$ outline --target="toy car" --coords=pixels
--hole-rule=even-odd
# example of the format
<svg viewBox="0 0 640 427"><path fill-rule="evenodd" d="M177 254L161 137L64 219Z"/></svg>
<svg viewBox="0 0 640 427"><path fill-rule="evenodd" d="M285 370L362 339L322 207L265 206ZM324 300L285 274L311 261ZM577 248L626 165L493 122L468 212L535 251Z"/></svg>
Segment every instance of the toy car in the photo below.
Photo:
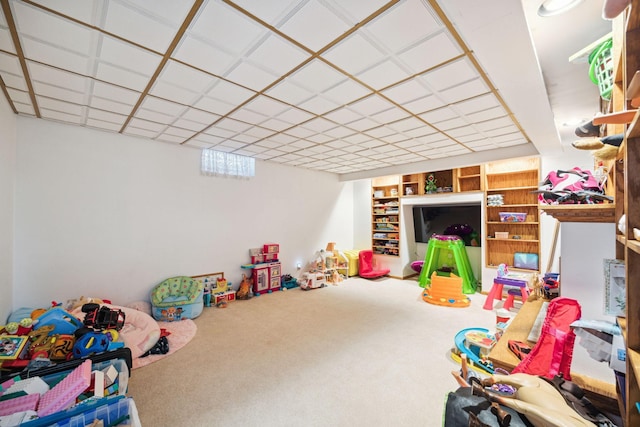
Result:
<svg viewBox="0 0 640 427"><path fill-rule="evenodd" d="M85 314L84 325L91 327L97 330L110 329L121 330L125 322L125 314L123 311L116 309L112 309L106 306L101 306L95 303L90 303L82 305L82 310Z"/></svg>

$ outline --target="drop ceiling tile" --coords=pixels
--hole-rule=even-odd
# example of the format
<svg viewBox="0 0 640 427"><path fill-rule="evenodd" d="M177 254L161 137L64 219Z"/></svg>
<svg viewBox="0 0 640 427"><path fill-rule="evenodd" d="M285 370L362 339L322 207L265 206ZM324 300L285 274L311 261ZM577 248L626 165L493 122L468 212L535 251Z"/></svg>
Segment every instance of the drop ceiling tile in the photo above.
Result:
<svg viewBox="0 0 640 427"><path fill-rule="evenodd" d="M428 38L405 50L396 57L406 66L408 67L413 74L421 73L429 69L437 66L451 59L463 54L463 52L459 45L454 41L449 33L443 31Z"/></svg>
<svg viewBox="0 0 640 427"><path fill-rule="evenodd" d="M397 4L370 23L365 26L366 30L376 37L377 41L381 44L387 47L390 51L395 52L413 44L418 40L424 39L431 34L441 29L442 25L419 0L410 0ZM402 27L402 31L397 30Z"/></svg>
<svg viewBox="0 0 640 427"><path fill-rule="evenodd" d="M17 75L22 75L22 70L20 62L17 56L11 55L6 53L0 52L0 71L9 73ZM2 44L1 33L0 35L0 50Z"/></svg>
<svg viewBox="0 0 640 427"><path fill-rule="evenodd" d="M258 2L251 0L236 0L234 3L251 14L271 25L275 26L291 13L301 7L300 2L293 0L272 0L268 2Z"/></svg>
<svg viewBox="0 0 640 427"><path fill-rule="evenodd" d="M346 80L346 76L336 70L330 66L317 59L312 61L301 69L297 71L288 78L300 86L314 93L321 93L328 90Z"/></svg>
<svg viewBox="0 0 640 427"><path fill-rule="evenodd" d="M367 130L365 134L375 138L380 138L391 135L392 134L396 134L394 133L398 132L386 126L380 126L375 128Z"/></svg>
<svg viewBox="0 0 640 427"><path fill-rule="evenodd" d="M30 104L31 100L28 92L27 91L23 91L10 88L7 88L7 91L12 102L16 103Z"/></svg>
<svg viewBox="0 0 640 427"><path fill-rule="evenodd" d="M288 153L293 153L299 150L299 148L295 146L291 145L284 145L280 147L279 146L278 150Z"/></svg>
<svg viewBox="0 0 640 427"><path fill-rule="evenodd" d="M427 125L425 125L425 126L405 131L402 133L411 138L415 138L427 136L435 133L436 131L431 126Z"/></svg>
<svg viewBox="0 0 640 427"><path fill-rule="evenodd" d="M95 77L106 82L121 86L121 87L141 92L145 89L149 80L147 76L142 75L103 63L99 63L95 75Z"/></svg>
<svg viewBox="0 0 640 427"><path fill-rule="evenodd" d="M361 153L364 149L360 146L356 144L352 144L342 147L342 151L343 150L350 153L358 153L359 156L364 155Z"/></svg>
<svg viewBox="0 0 640 427"><path fill-rule="evenodd" d="M279 76L273 72L263 69L247 60L243 60L232 67L229 71L225 73L224 77L233 82L256 91L261 91L276 81Z"/></svg>
<svg viewBox="0 0 640 427"><path fill-rule="evenodd" d="M481 79L477 79L472 81L456 86L445 91L440 92L439 95L446 103L455 103L465 99L469 98L489 92L489 89Z"/></svg>
<svg viewBox="0 0 640 427"><path fill-rule="evenodd" d="M268 95L287 103L296 105L313 97L314 93L293 83L292 81L284 80L265 92Z"/></svg>
<svg viewBox="0 0 640 427"><path fill-rule="evenodd" d="M99 61L143 75L150 78L156 70L162 59L160 55L152 53L148 51L120 40L107 36L102 36L102 41L99 53Z"/></svg>
<svg viewBox="0 0 640 427"><path fill-rule="evenodd" d="M133 5L112 1L105 4L108 8L106 15L104 24L102 28L109 32L117 35L160 53L164 53L167 49L175 34L179 26L177 22L172 23L152 17L142 11Z"/></svg>
<svg viewBox="0 0 640 427"><path fill-rule="evenodd" d="M401 141L405 141L408 139L407 136L401 133L396 133L389 135L379 138L383 141L390 144L395 143L397 143Z"/></svg>
<svg viewBox="0 0 640 427"><path fill-rule="evenodd" d="M399 66L395 60L387 60L372 67L357 75L357 79L363 82L374 89L379 90L391 85L399 81L410 77L411 73Z"/></svg>
<svg viewBox="0 0 640 427"><path fill-rule="evenodd" d="M14 105L16 109L19 113L28 115L33 116L35 116L35 111L30 103L28 104L18 103L14 103Z"/></svg>
<svg viewBox="0 0 640 427"><path fill-rule="evenodd" d="M366 141L359 144L361 146L367 148L375 148L387 145L385 142L379 140L373 139L371 139Z"/></svg>
<svg viewBox="0 0 640 427"><path fill-rule="evenodd" d="M460 142L466 145L467 144L473 142L483 141L487 141L488 139L483 135L474 131L473 133L466 135L455 135L455 131L454 133L453 131L449 134L454 137Z"/></svg>
<svg viewBox="0 0 640 427"><path fill-rule="evenodd" d="M79 92L66 89L34 81L33 85L35 93L39 96L47 97L77 104L85 104L85 97L84 92Z"/></svg>
<svg viewBox="0 0 640 427"><path fill-rule="evenodd" d="M11 37L10 33L6 27L6 24L0 24L0 50L12 53L16 53ZM0 17L2 17L1 13Z"/></svg>
<svg viewBox="0 0 640 427"><path fill-rule="evenodd" d="M126 129L127 133L130 129L141 129L149 131L154 133L154 135L163 131L167 126L167 125L137 118L133 117L130 121Z"/></svg>
<svg viewBox="0 0 640 427"><path fill-rule="evenodd" d="M393 108L374 114L370 116L373 120L382 123L388 123L400 120L408 117L408 113L398 107L393 107Z"/></svg>
<svg viewBox="0 0 640 427"><path fill-rule="evenodd" d="M291 123L286 122L276 119L271 118L261 123L260 126L277 132L282 131L289 128L293 126Z"/></svg>
<svg viewBox="0 0 640 427"><path fill-rule="evenodd" d="M309 148L308 151L312 153L317 154L331 152L332 150L332 148L324 145L316 145Z"/></svg>
<svg viewBox="0 0 640 427"><path fill-rule="evenodd" d="M178 136L173 135L164 133L159 135L155 138L155 139L159 141L177 144L183 143L184 139Z"/></svg>
<svg viewBox="0 0 640 427"><path fill-rule="evenodd" d="M212 145L208 143L192 139L188 141L183 143L182 145L186 147L190 147L200 149L208 149L212 147Z"/></svg>
<svg viewBox="0 0 640 427"><path fill-rule="evenodd" d="M359 144L363 142L371 140L371 137L368 136L364 134L357 133L352 135L342 138L342 140L351 144Z"/></svg>
<svg viewBox="0 0 640 427"><path fill-rule="evenodd" d="M289 144L297 139L297 138L294 137L289 135L283 134L276 134L269 137L268 140L281 145L285 145Z"/></svg>
<svg viewBox="0 0 640 427"><path fill-rule="evenodd" d="M37 102L39 107L53 111L57 111L67 113L71 116L81 116L84 114L83 105L74 104L67 102L59 101L54 99L37 96Z"/></svg>
<svg viewBox="0 0 640 427"><path fill-rule="evenodd" d="M468 148L477 151L481 151L483 150L497 148L497 146L487 139L483 139L481 140L475 141L468 143L465 144Z"/></svg>
<svg viewBox="0 0 640 427"><path fill-rule="evenodd" d="M157 97L163 98L174 102L189 105L193 104L196 101L201 98L201 94L198 92L190 90L171 84L160 81L156 81L149 93Z"/></svg>
<svg viewBox="0 0 640 427"><path fill-rule="evenodd" d="M268 150L267 148L263 147L253 144L243 147L243 149L238 151L237 153L241 155L250 156L260 153L263 153Z"/></svg>
<svg viewBox="0 0 640 427"><path fill-rule="evenodd" d="M228 116L231 118L248 123L256 124L260 124L268 119L268 117L262 114L257 113L246 108L242 108L235 111Z"/></svg>
<svg viewBox="0 0 640 427"><path fill-rule="evenodd" d="M317 132L323 132L330 129L336 127L336 124L329 121L323 118L316 118L304 123L302 126L307 129Z"/></svg>
<svg viewBox="0 0 640 427"><path fill-rule="evenodd" d="M259 140L269 137L275 133L274 131L269 129L258 126L255 126L251 128L244 132L244 134L254 137Z"/></svg>
<svg viewBox="0 0 640 427"><path fill-rule="evenodd" d="M450 119L454 117L458 117L458 114L452 109L448 107L442 107L444 108L439 108L435 110L432 110L426 113L420 114L419 117L426 121L430 123L435 123Z"/></svg>
<svg viewBox="0 0 640 427"><path fill-rule="evenodd" d="M68 16L91 25L95 25L97 24L94 12L101 3L101 1L95 0L76 1L70 2L65 1L61 2L56 0L35 0L32 2L39 4Z"/></svg>
<svg viewBox="0 0 640 427"><path fill-rule="evenodd" d="M287 130L286 133L288 135L293 136L297 138L304 138L308 136L312 135L316 132L311 131L300 126L296 126L292 128Z"/></svg>
<svg viewBox="0 0 640 427"><path fill-rule="evenodd" d="M500 128L503 128L507 126L513 126L513 122L509 116L505 116L500 118L499 118L478 123L474 124L476 128L482 131L487 131Z"/></svg>
<svg viewBox="0 0 640 427"><path fill-rule="evenodd" d="M152 96L148 96L144 98L140 108L156 112L161 113L170 117L177 117L182 115L186 111L187 107L179 104L155 97Z"/></svg>
<svg viewBox="0 0 640 427"><path fill-rule="evenodd" d="M21 42L26 38L38 40L84 56L90 54L92 47L92 37L89 29L71 21L62 18L21 2L13 2L14 19L17 29L21 34Z"/></svg>
<svg viewBox="0 0 640 427"><path fill-rule="evenodd" d="M245 143L236 141L232 139L230 139L223 141L220 145L220 147L225 147L236 150L246 146L246 144Z"/></svg>
<svg viewBox="0 0 640 427"><path fill-rule="evenodd" d="M475 123L507 116L506 111L501 106L497 106L490 109L466 115L466 118L473 123Z"/></svg>
<svg viewBox="0 0 640 427"><path fill-rule="evenodd" d="M315 116L306 112L298 108L292 107L278 115L278 116L274 118L291 124L297 124L305 122L309 120Z"/></svg>
<svg viewBox="0 0 640 427"><path fill-rule="evenodd" d="M171 57L192 65L204 71L220 76L227 72L231 66L239 60L238 56L232 54L215 45L211 44L187 34L186 34L180 42Z"/></svg>
<svg viewBox="0 0 640 427"><path fill-rule="evenodd" d="M130 90L99 81L93 81L93 95L99 97L129 105L134 105L140 97L140 92Z"/></svg>
<svg viewBox="0 0 640 427"><path fill-rule="evenodd" d="M323 57L348 73L354 75L384 60L386 56L384 52L380 50L380 48L373 44L359 33L355 33L331 48L327 53L323 54Z"/></svg>
<svg viewBox="0 0 640 427"><path fill-rule="evenodd" d="M321 96L316 96L306 101L299 104L298 103L298 107L302 109L318 115L324 114L340 106L338 104L332 101Z"/></svg>
<svg viewBox="0 0 640 427"><path fill-rule="evenodd" d="M359 120L352 122L348 124L348 127L354 129L354 130L363 131L376 127L380 125L380 123L376 122L373 120L365 117Z"/></svg>
<svg viewBox="0 0 640 427"><path fill-rule="evenodd" d="M423 127L426 125L423 122L416 118L410 117L411 118L404 119L393 123L387 124L388 127L399 132L407 131L413 129Z"/></svg>
<svg viewBox="0 0 640 427"><path fill-rule="evenodd" d="M346 136L354 134L355 131L343 126L338 126L336 127L323 132L327 135L333 138L342 138Z"/></svg>
<svg viewBox="0 0 640 427"><path fill-rule="evenodd" d="M28 87L24 78L22 75L16 75L8 73L0 73L0 76L3 80L6 87L24 91L28 91Z"/></svg>
<svg viewBox="0 0 640 427"><path fill-rule="evenodd" d="M457 128L451 129L447 129L446 131L449 136L461 142L465 142L460 139L466 137L466 141L483 137L473 126L466 125Z"/></svg>
<svg viewBox="0 0 640 427"><path fill-rule="evenodd" d="M463 114L468 115L473 113L491 109L500 106L500 104L496 97L492 93L488 93L476 97L459 102L455 104L455 108Z"/></svg>
<svg viewBox="0 0 640 427"><path fill-rule="evenodd" d="M310 53L303 50L297 46L275 34L270 34L264 41L254 48L252 52L248 55L248 59L252 62L279 75L284 75L292 70L310 57Z"/></svg>
<svg viewBox="0 0 640 427"><path fill-rule="evenodd" d="M173 122L173 126L180 128L187 129L196 132L202 131L207 125L207 124L200 123L189 120L183 118L179 118Z"/></svg>
<svg viewBox="0 0 640 427"><path fill-rule="evenodd" d="M473 66L466 58L463 58L442 66L421 75L420 79L424 81L434 90L439 92L462 84L477 78L480 76L477 71Z"/></svg>
<svg viewBox="0 0 640 427"><path fill-rule="evenodd" d="M200 93L208 91L218 79L192 68L173 61L169 61L159 76L159 81L171 85L182 88L191 92Z"/></svg>
<svg viewBox="0 0 640 427"><path fill-rule="evenodd" d="M252 127L252 125L228 118L225 118L220 121L216 123L215 128L223 129L238 133L243 132Z"/></svg>
<svg viewBox="0 0 640 427"><path fill-rule="evenodd" d="M204 111L193 108L188 108L182 115L182 119L191 121L196 123L208 125L214 122L220 118L220 116Z"/></svg>
<svg viewBox="0 0 640 427"><path fill-rule="evenodd" d="M349 29L350 25L345 22L331 10L317 0L309 0L303 7L298 10L282 24L278 28L283 32L313 51L317 51Z"/></svg>
<svg viewBox="0 0 640 427"><path fill-rule="evenodd" d="M214 145L222 143L225 139L225 138L218 136L211 135L204 133L200 133L195 135L194 136L190 141L197 141L203 144L212 145Z"/></svg>
<svg viewBox="0 0 640 427"><path fill-rule="evenodd" d="M327 135L320 133L313 135L306 137L307 140L320 144L324 144L334 139L334 138L331 137Z"/></svg>
<svg viewBox="0 0 640 427"><path fill-rule="evenodd" d="M403 107L414 114L418 114L438 108L446 105L444 101L435 95L430 95L425 97L403 104Z"/></svg>
<svg viewBox="0 0 640 427"><path fill-rule="evenodd" d="M97 120L90 118L89 117L86 121L86 126L99 129L102 130L106 130L115 132L119 132L121 126L115 123L113 123Z"/></svg>
<svg viewBox="0 0 640 427"><path fill-rule="evenodd" d="M302 139L298 139L298 140L292 142L289 146L301 149L307 148L312 146L316 144L313 143Z"/></svg>
<svg viewBox="0 0 640 427"><path fill-rule="evenodd" d="M97 122L110 123L110 124L118 126L118 131L128 117L126 115L118 114L92 108L89 107L87 117Z"/></svg>
<svg viewBox="0 0 640 427"><path fill-rule="evenodd" d="M82 124L84 120L82 116L77 115L69 114L65 112L56 110L50 110L41 106L40 111L42 118L54 120L63 122L67 123L78 124Z"/></svg>
<svg viewBox="0 0 640 427"><path fill-rule="evenodd" d="M377 95L373 95L355 102L349 105L349 109L364 116L368 116L388 110L392 108L395 108L394 105L389 102L381 97Z"/></svg>
<svg viewBox="0 0 640 427"><path fill-rule="evenodd" d="M334 122L340 124L347 124L351 122L355 121L361 118L361 114L357 113L349 108L348 107L344 107L336 110L332 111L324 116ZM349 132L353 134L353 131Z"/></svg>
<svg viewBox="0 0 640 427"><path fill-rule="evenodd" d="M188 32L202 40L215 43L224 43L225 50L232 54L243 54L249 51L258 40L266 35L267 31L266 28L261 26L257 23L233 8L219 1L209 1L197 15Z"/></svg>
<svg viewBox="0 0 640 427"><path fill-rule="evenodd" d="M290 109L290 106L277 100L264 96L258 96L247 103L243 108L247 109L260 114L267 116L277 116Z"/></svg>
<svg viewBox="0 0 640 427"><path fill-rule="evenodd" d="M193 104L193 107L209 112L219 115L224 115L228 113L234 109L236 105L217 99L205 96L203 96Z"/></svg>
<svg viewBox="0 0 640 427"><path fill-rule="evenodd" d="M233 140L247 144L251 144L259 140L259 138L249 135L245 133L239 133L241 134L234 135Z"/></svg>
<svg viewBox="0 0 640 427"><path fill-rule="evenodd" d="M265 139L256 142L255 145L267 148L272 150L282 146L282 144L269 139Z"/></svg>
<svg viewBox="0 0 640 427"><path fill-rule="evenodd" d="M322 96L327 99L329 99L339 105L346 105L367 95L371 94L371 91L362 85L352 80L346 80L323 92Z"/></svg>
<svg viewBox="0 0 640 427"><path fill-rule="evenodd" d="M56 67L63 70L67 70L86 75L90 74L92 67L92 62L87 56L72 52L64 49L49 45L24 37L21 41L24 54L26 59L36 61Z"/></svg>
<svg viewBox="0 0 640 427"><path fill-rule="evenodd" d="M32 62L28 62L27 64L32 81L36 82L40 82L48 86L54 86L77 92L84 93L89 88L92 81L88 78L64 71Z"/></svg>
<svg viewBox="0 0 640 427"><path fill-rule="evenodd" d="M426 96L431 94L431 91L426 88L425 85L421 84L419 80L415 79L411 79L409 80L384 90L382 94L386 97L399 104L404 104Z"/></svg>
<svg viewBox="0 0 640 427"><path fill-rule="evenodd" d="M411 149L417 147L422 147L423 145L419 140L415 139L409 139L407 140L401 141L396 143L395 146L405 149Z"/></svg>
<svg viewBox="0 0 640 427"><path fill-rule="evenodd" d="M469 125L469 123L462 118L456 117L454 118L434 123L433 125L437 128L443 131L446 131L460 127Z"/></svg>

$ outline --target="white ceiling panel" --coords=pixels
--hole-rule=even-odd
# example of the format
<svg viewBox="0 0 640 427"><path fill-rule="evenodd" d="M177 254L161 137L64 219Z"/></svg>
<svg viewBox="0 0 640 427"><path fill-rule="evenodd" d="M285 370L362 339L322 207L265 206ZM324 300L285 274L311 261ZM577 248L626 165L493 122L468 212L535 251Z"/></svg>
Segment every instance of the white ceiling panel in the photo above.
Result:
<svg viewBox="0 0 640 427"><path fill-rule="evenodd" d="M233 55L214 45L209 44L190 35L186 35L181 41L174 52L172 57L207 72L220 76L227 72L232 65L238 61L237 55Z"/></svg>
<svg viewBox="0 0 640 427"><path fill-rule="evenodd" d="M161 60L161 56L111 37L103 36L99 54L101 62L138 73L150 77L156 70Z"/></svg>
<svg viewBox="0 0 640 427"><path fill-rule="evenodd" d="M266 36L267 32L266 28L262 27L256 22L232 8L219 1L213 1L205 2L204 9L202 9L190 28L189 33L197 36L201 39L218 45L222 45L229 53L240 54L244 54L262 37Z"/></svg>
<svg viewBox="0 0 640 427"><path fill-rule="evenodd" d="M136 91L142 92L147 85L149 80L147 76L142 75L126 70L103 63L99 63L95 75L97 79Z"/></svg>
<svg viewBox="0 0 640 427"><path fill-rule="evenodd" d="M0 13L0 72L9 104L21 114L105 130L123 133L192 148L209 147L290 165L342 174L353 174L348 180L372 176L377 168L408 164L476 152L529 142L518 119L524 115L520 98L509 97L510 85L502 92L503 76L523 61L520 54L529 48L508 49L503 61L490 55L477 40L489 10L520 9L504 0L473 9L479 20L468 23L458 5L462 0L433 1L415 0L308 0L300 1L206 0L202 2L163 0L81 0L62 2L56 0L8 1L21 49L14 48L8 23ZM162 60L172 42L176 45L167 61ZM532 85L542 94L545 86L537 81ZM186 20L195 4L198 8L190 22ZM22 61L28 65L28 75L22 76ZM496 35L489 51L496 52ZM539 117L540 104L531 104ZM539 135L538 125L528 131ZM529 89L530 78L520 85Z"/></svg>
<svg viewBox="0 0 640 427"><path fill-rule="evenodd" d="M102 110L92 108L88 108L87 118L93 120L112 124L117 125L119 130L124 123L127 118L127 115L118 114Z"/></svg>
<svg viewBox="0 0 640 427"><path fill-rule="evenodd" d="M45 42L52 45L61 47L63 49L83 55L88 55L92 49L92 43L95 39L90 29L39 9L25 3L17 3L13 2L15 23L18 30L22 36Z"/></svg>
<svg viewBox="0 0 640 427"><path fill-rule="evenodd" d="M110 1L106 4L108 8L104 25L104 30L134 42L162 54L166 51L178 28L179 22L172 25L164 20L160 20L156 17L150 16L144 11L132 4L119 1Z"/></svg>
<svg viewBox="0 0 640 427"><path fill-rule="evenodd" d="M50 45L24 37L21 41L22 46L26 59L40 62L60 69L67 70L85 75L89 75L93 63L91 59L87 56L72 52L60 47Z"/></svg>
<svg viewBox="0 0 640 427"><path fill-rule="evenodd" d="M27 91L28 89L26 81L22 75L15 75L10 73L6 73L2 72L4 73L0 73L0 77L1 77L6 87L10 88L14 88L18 90Z"/></svg>
<svg viewBox="0 0 640 427"><path fill-rule="evenodd" d="M291 16L285 22L279 26L279 29L294 39L299 41L302 45L316 52L350 28L348 24L323 3L315 0L308 0L304 6Z"/></svg>
<svg viewBox="0 0 640 427"><path fill-rule="evenodd" d="M392 52L396 52L413 44L417 41L425 38L437 31L442 27L442 23L436 19L420 0L409 0L400 3L395 7L384 13L366 26L366 30L373 34L379 42Z"/></svg>
<svg viewBox="0 0 640 427"><path fill-rule="evenodd" d="M10 33L6 27L2 29L2 26L7 24L0 24L0 50L16 54L16 51L12 41ZM0 14L0 17L2 17L2 14Z"/></svg>
<svg viewBox="0 0 640 427"><path fill-rule="evenodd" d="M445 62L462 54L463 52L459 45L453 40L449 34L443 31L432 36L405 50L397 55L398 59L411 70L412 74L418 74Z"/></svg>
<svg viewBox="0 0 640 427"><path fill-rule="evenodd" d="M40 96L57 99L81 105L85 103L85 92L83 91L79 92L70 90L63 88L34 81L33 85L35 93ZM28 93L24 94L28 97Z"/></svg>

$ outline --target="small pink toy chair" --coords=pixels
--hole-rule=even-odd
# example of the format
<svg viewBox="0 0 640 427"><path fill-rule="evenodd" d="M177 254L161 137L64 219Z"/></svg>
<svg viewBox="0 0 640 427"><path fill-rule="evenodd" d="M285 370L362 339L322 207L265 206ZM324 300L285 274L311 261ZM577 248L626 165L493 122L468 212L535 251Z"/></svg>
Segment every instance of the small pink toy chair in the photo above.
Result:
<svg viewBox="0 0 640 427"><path fill-rule="evenodd" d="M376 266L374 265L373 252L371 249L359 251L359 275L364 278L373 279L387 275L390 271L390 269L376 269Z"/></svg>

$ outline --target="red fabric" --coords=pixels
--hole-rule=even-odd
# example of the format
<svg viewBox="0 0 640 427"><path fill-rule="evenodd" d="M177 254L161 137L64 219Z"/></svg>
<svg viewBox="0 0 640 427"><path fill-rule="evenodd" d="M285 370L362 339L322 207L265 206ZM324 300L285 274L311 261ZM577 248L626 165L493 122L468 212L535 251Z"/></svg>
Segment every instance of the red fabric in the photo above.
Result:
<svg viewBox="0 0 640 427"><path fill-rule="evenodd" d="M550 302L538 342L530 352L514 369L511 373L525 373L553 379L555 375L562 374L566 380L571 380L570 370L575 340L575 333L570 327L571 323L581 318L581 307L576 300L563 297L559 297Z"/></svg>
<svg viewBox="0 0 640 427"><path fill-rule="evenodd" d="M372 250L363 250L359 252L359 275L364 278L375 278L380 277L386 275L390 272L390 269L374 269L373 260L373 254Z"/></svg>

